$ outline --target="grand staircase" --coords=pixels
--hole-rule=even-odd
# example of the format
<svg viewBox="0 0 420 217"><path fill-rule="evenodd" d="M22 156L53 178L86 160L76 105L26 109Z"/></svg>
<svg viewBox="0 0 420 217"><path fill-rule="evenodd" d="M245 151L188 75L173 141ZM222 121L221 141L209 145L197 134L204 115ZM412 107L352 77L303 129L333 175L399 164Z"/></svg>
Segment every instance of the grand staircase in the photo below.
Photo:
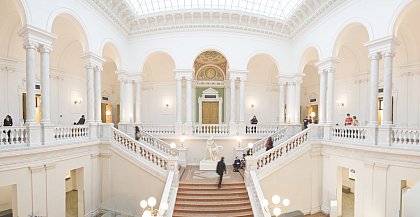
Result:
<svg viewBox="0 0 420 217"><path fill-rule="evenodd" d="M174 217L252 217L253 214L246 187L243 181L239 182L223 183L221 189L218 189L216 183L205 183L186 181L181 181L179 185L173 216Z"/></svg>

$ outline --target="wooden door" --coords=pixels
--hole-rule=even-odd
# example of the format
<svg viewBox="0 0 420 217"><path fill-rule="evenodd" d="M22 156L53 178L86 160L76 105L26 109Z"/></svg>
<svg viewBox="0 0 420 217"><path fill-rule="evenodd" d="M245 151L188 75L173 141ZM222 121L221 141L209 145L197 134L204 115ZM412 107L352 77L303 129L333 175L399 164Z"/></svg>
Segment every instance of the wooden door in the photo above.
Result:
<svg viewBox="0 0 420 217"><path fill-rule="evenodd" d="M107 104L105 103L101 103L101 119L102 123L107 123L106 118L106 110Z"/></svg>
<svg viewBox="0 0 420 217"><path fill-rule="evenodd" d="M202 105L202 123L205 124L219 124L219 102L203 102Z"/></svg>

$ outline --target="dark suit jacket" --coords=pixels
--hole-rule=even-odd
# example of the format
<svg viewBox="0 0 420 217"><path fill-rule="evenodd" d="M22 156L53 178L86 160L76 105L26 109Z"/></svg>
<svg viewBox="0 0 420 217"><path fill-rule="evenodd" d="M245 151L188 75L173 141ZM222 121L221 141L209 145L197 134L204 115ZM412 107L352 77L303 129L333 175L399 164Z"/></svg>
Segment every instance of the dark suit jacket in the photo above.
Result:
<svg viewBox="0 0 420 217"><path fill-rule="evenodd" d="M224 172L226 172L226 167L224 161L220 160L217 165L216 171L218 173L216 174L223 175Z"/></svg>
<svg viewBox="0 0 420 217"><path fill-rule="evenodd" d="M13 126L13 123L12 119L9 119L9 121L6 119L4 119L3 126Z"/></svg>

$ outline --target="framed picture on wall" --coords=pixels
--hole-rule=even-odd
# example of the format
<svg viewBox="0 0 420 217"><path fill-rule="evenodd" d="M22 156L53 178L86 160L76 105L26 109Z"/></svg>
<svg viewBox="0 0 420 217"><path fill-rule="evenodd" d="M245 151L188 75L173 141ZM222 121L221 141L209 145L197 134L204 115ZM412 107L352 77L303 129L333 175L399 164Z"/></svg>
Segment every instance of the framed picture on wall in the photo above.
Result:
<svg viewBox="0 0 420 217"><path fill-rule="evenodd" d="M350 168L349 171L349 179L355 181L355 170Z"/></svg>

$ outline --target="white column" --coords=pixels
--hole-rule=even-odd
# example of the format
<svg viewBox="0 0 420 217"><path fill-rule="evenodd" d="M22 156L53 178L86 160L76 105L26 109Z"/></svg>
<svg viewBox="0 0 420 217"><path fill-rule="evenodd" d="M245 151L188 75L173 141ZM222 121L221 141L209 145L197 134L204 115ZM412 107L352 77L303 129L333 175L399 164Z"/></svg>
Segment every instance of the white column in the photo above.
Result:
<svg viewBox="0 0 420 217"><path fill-rule="evenodd" d="M95 122L100 123L102 123L101 116L101 103L102 99L101 90L101 74L102 68L101 66L98 66L94 67L94 86L95 110Z"/></svg>
<svg viewBox="0 0 420 217"><path fill-rule="evenodd" d="M126 90L125 99L125 105L126 121L130 123L133 123L134 119L133 108L134 110L133 95L133 84L132 80L128 80L125 85Z"/></svg>
<svg viewBox="0 0 420 217"><path fill-rule="evenodd" d="M384 63L384 76L383 103L383 116L382 125L392 125L392 77L393 59L394 55L392 51L388 51L383 53Z"/></svg>
<svg viewBox="0 0 420 217"><path fill-rule="evenodd" d="M93 123L95 119L94 114L94 77L93 66L91 63L87 63L89 64L86 64L87 76L87 120L86 118L87 123Z"/></svg>
<svg viewBox="0 0 420 217"><path fill-rule="evenodd" d="M369 125L374 126L378 125L378 89L379 69L379 62L380 56L378 53L374 53L370 55L371 64L370 83L370 92L369 113Z"/></svg>
<svg viewBox="0 0 420 217"><path fill-rule="evenodd" d="M178 123L182 123L182 81L181 79L183 78L176 78L176 86L177 90L176 90L177 95L176 102L176 112L177 110L176 117L176 122Z"/></svg>
<svg viewBox="0 0 420 217"><path fill-rule="evenodd" d="M236 77L231 77L230 80L230 123L234 123L236 122L235 115L236 114L235 109L236 95L235 97L236 89L235 85L236 83Z"/></svg>
<svg viewBox="0 0 420 217"><path fill-rule="evenodd" d="M329 124L332 124L334 120L333 121L334 109L334 73L335 69L331 68L326 71L327 73L327 107L326 105L327 110L326 112L327 118L326 122Z"/></svg>
<svg viewBox="0 0 420 217"><path fill-rule="evenodd" d="M41 99L41 123L49 123L51 122L51 118L50 107L51 109L50 100L50 93L49 62L49 54L51 50L50 46L42 45L42 47L40 47L41 61L41 94L42 98Z"/></svg>
<svg viewBox="0 0 420 217"><path fill-rule="evenodd" d="M120 78L120 123L126 123L126 117L125 108L126 110L125 101L126 96L125 93L125 80L124 78Z"/></svg>
<svg viewBox="0 0 420 217"><path fill-rule="evenodd" d="M295 91L294 84L293 82L288 82L287 85L287 101L286 114L287 112L286 121L287 123L291 123L295 120L293 120L294 116L294 100L295 96L294 91Z"/></svg>
<svg viewBox="0 0 420 217"><path fill-rule="evenodd" d="M295 118L294 122L298 124L300 123L300 81L296 81L295 84L295 105L294 120Z"/></svg>
<svg viewBox="0 0 420 217"><path fill-rule="evenodd" d="M281 82L280 80L279 87L279 123L285 123L285 109L284 111L285 105L285 91L284 82Z"/></svg>
<svg viewBox="0 0 420 217"><path fill-rule="evenodd" d="M192 121L192 78L190 77L191 78L186 78L186 122L191 123Z"/></svg>
<svg viewBox="0 0 420 217"><path fill-rule="evenodd" d="M322 69L323 70L319 70L320 83L320 87L319 104L319 110L318 119L320 124L321 124L325 123L326 117L326 78L324 70Z"/></svg>
<svg viewBox="0 0 420 217"><path fill-rule="evenodd" d="M36 121L35 117L36 113L35 108L36 107L35 102L35 54L36 44L31 42L27 42L24 47L26 50L26 104L26 123L29 124L34 124Z"/></svg>
<svg viewBox="0 0 420 217"><path fill-rule="evenodd" d="M141 93L142 95L141 88L142 88L141 85L142 80L141 79L137 79L136 82L136 93L135 110L135 123L139 124L140 122L141 124Z"/></svg>
<svg viewBox="0 0 420 217"><path fill-rule="evenodd" d="M240 114L239 121L240 123L244 123L244 118L245 102L245 82L246 78L241 77L240 80L240 101L239 116Z"/></svg>

